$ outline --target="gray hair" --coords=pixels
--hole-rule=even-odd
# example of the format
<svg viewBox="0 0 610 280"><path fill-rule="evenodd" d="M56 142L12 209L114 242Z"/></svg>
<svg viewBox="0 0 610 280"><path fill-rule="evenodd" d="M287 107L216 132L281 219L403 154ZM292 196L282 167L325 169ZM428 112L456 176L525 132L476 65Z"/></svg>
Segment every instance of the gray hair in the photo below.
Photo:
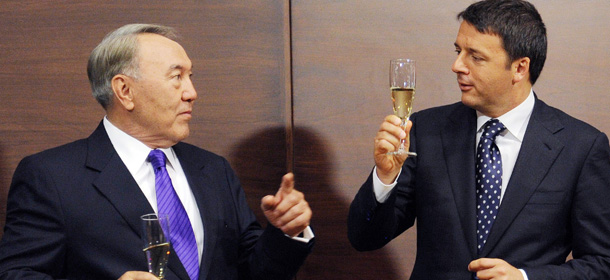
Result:
<svg viewBox="0 0 610 280"><path fill-rule="evenodd" d="M137 79L139 74L137 53L138 49L137 34L148 33L157 34L173 40L177 38L176 32L173 28L159 25L149 24L129 24L121 27L106 35L99 45L93 50L89 58L87 68L87 72L93 95L100 104L106 109L111 105L113 94L111 83L113 77L120 73Z"/></svg>

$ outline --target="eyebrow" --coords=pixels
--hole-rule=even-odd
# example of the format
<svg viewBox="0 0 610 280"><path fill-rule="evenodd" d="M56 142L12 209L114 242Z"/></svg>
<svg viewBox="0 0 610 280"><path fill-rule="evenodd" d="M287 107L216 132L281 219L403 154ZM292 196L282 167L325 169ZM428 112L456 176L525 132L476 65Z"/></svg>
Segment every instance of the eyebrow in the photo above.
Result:
<svg viewBox="0 0 610 280"><path fill-rule="evenodd" d="M464 48L468 51L474 54L485 55L485 54L480 51L476 49L470 48L466 47L468 48ZM463 49L456 43L454 43L455 48L459 49Z"/></svg>
<svg viewBox="0 0 610 280"><path fill-rule="evenodd" d="M169 68L169 71L178 70L183 70L184 68L184 66L175 64L173 66L172 64Z"/></svg>
<svg viewBox="0 0 610 280"><path fill-rule="evenodd" d="M175 70L178 70L182 72L183 71L186 69L185 66L178 64L174 64L170 66L168 72L169 73ZM192 68L191 66L191 70L192 72Z"/></svg>

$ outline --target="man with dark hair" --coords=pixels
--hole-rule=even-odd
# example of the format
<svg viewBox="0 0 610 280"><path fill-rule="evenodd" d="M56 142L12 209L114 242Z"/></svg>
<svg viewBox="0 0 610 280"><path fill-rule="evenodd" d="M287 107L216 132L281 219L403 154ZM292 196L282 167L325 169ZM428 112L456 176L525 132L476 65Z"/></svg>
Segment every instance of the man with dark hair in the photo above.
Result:
<svg viewBox="0 0 610 280"><path fill-rule="evenodd" d="M406 131L400 128L400 119L387 115L375 138L374 150L375 167L351 204L348 221L348 233L351 244L358 250L372 250L380 248L417 222L417 255L411 279L610 279L610 204L606 202L610 194L610 146L606 135L591 126L547 105L536 97L532 88L544 65L547 44L545 27L534 5L522 0L485 0L473 4L457 16L462 20L455 43L457 58L452 67L463 95L460 103L424 110L413 115ZM417 157L388 155L406 137ZM565 261L571 251L573 259Z"/></svg>
<svg viewBox="0 0 610 280"><path fill-rule="evenodd" d="M197 93L191 81L192 63L182 46L175 41L173 28L147 24L129 24L107 35L91 54L87 70L94 96L106 111L106 116L90 137L24 158L16 169L8 196L6 225L0 248L0 279L88 279L153 280L158 278L147 272L147 260L143 251L144 242L141 216L150 213L169 215L171 252L164 279L291 279L313 247L313 234L309 226L312 212L302 193L294 189L294 175L285 175L276 194L265 196L261 202L261 207L270 224L263 230L248 205L238 179L224 158L181 141L189 135L189 123Z"/></svg>

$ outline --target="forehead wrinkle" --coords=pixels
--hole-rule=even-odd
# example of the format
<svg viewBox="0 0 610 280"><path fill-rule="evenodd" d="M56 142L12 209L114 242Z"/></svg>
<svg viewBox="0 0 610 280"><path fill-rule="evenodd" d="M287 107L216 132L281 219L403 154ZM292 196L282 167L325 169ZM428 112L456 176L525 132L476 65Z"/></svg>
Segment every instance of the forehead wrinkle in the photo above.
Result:
<svg viewBox="0 0 610 280"><path fill-rule="evenodd" d="M187 67L181 64L173 64L171 65L170 66L168 72L169 73L175 70L180 70L178 71L183 72L187 70ZM192 69L192 66L191 68L188 69Z"/></svg>

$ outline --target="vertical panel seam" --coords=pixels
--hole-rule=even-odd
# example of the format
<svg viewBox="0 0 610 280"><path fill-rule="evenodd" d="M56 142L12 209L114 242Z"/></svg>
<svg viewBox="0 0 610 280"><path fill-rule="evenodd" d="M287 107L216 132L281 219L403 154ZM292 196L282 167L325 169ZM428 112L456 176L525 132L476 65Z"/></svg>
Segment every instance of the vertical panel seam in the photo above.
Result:
<svg viewBox="0 0 610 280"><path fill-rule="evenodd" d="M284 60L285 68L284 66L285 84L285 114L286 152L286 167L288 172L292 172L294 167L294 114L293 91L293 73L292 58L293 60L292 51L292 19L291 0L285 0L284 5Z"/></svg>

